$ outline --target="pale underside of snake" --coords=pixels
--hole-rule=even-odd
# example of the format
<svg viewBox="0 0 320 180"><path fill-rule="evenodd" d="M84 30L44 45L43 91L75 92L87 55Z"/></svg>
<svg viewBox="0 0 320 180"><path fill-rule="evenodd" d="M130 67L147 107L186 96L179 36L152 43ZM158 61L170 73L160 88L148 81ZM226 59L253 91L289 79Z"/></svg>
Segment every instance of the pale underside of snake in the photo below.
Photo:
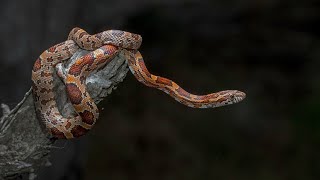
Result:
<svg viewBox="0 0 320 180"><path fill-rule="evenodd" d="M67 41L61 43L54 46L43 52L35 62L32 72L33 89L33 93L37 117L46 127L51 135L57 138L66 138L68 139L81 136L91 129L96 122L99 115L98 109L94 102L86 90L85 79L91 72L104 66L114 58L120 51L124 51L127 62L130 69L138 81L150 87L156 88L168 94L179 102L190 107L199 108L210 108L222 106L239 102L245 98L245 93L237 90L227 90L205 95L195 95L188 92L183 89L174 82L165 78L151 74L147 69L140 52L136 50L140 47L142 40L140 35L118 30L109 30L93 35L91 35L79 28L74 28L70 33ZM62 78L65 84L68 96L78 115L73 117L63 117L57 108L57 104L55 98L53 80L53 73L55 73L55 66L70 57L80 48L93 51L81 57L70 67L69 71L64 74L58 70L58 75Z"/></svg>

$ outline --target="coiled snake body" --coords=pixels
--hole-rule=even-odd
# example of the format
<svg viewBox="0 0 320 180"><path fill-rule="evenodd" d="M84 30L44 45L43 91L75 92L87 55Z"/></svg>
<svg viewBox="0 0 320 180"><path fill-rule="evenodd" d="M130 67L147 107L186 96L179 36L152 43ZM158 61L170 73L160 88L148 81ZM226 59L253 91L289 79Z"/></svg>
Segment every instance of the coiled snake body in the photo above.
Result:
<svg viewBox="0 0 320 180"><path fill-rule="evenodd" d="M104 66L113 59L118 52L123 51L130 69L138 81L150 87L156 88L165 92L181 103L190 107L199 108L210 108L236 103L245 98L245 93L235 90L227 90L201 96L188 93L174 82L165 78L151 74L147 69L140 53L137 49L141 46L142 39L139 35L123 31L115 30L106 31L94 35L90 35L80 28L74 28L70 33L67 41L63 42L52 47L43 52L35 62L32 72L33 93L36 110L37 118L41 120L52 135L57 138L72 138L82 136L94 126L99 114L97 107L86 90L85 79L91 72ZM68 96L78 115L74 117L63 117L58 110L53 89L53 74L56 65L71 57L79 48L93 51L76 60L67 73L58 72L58 75L62 77L65 83Z"/></svg>

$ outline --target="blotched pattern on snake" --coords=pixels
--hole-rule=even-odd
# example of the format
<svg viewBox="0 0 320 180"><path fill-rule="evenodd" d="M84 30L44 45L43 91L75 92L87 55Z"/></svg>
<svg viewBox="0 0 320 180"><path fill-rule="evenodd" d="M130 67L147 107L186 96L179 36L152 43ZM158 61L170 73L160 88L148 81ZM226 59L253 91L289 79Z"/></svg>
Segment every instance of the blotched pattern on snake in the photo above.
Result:
<svg viewBox="0 0 320 180"><path fill-rule="evenodd" d="M118 30L109 30L93 35L91 35L79 28L74 28L70 33L67 41L63 42L52 47L43 52L35 62L32 72L33 89L33 93L37 117L46 127L53 136L57 138L72 138L82 136L93 127L99 115L98 109L90 96L86 90L85 79L91 72L104 66L114 58L120 51L124 51L127 62L131 71L138 81L150 87L156 88L168 94L176 100L185 105L196 108L212 108L239 102L245 98L245 93L235 90L227 90L205 95L194 95L187 92L171 80L151 74L147 69L140 52L136 50L140 47L142 40L140 35ZM93 51L84 56L80 57L70 68L67 74L57 73L62 77L65 83L68 96L78 115L74 117L63 117L59 111L57 106L53 89L53 74L56 65L71 57L79 48Z"/></svg>

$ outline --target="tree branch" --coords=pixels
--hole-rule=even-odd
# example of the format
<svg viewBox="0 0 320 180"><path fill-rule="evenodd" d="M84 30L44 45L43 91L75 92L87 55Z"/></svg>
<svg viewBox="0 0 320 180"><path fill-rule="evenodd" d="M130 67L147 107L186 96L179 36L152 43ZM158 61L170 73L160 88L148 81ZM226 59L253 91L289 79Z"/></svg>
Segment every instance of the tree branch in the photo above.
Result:
<svg viewBox="0 0 320 180"><path fill-rule="evenodd" d="M49 157L50 152L54 147L53 145L54 141L49 139L47 135L37 119L35 114L34 105L31 89L25 94L23 99L15 108L10 111L9 107L4 104L0 104L4 115L0 119L0 179L13 179L19 176L28 175L30 180L35 179L36 175L35 171L43 166L50 166ZM102 69L96 72L93 72L86 80L87 87L90 94L96 103L98 103L115 89L117 84L123 81L128 71L128 66L121 51L111 62ZM54 79L57 102L60 112L65 116L67 116L74 113L73 108L67 97L65 90L65 86L57 75ZM79 57L89 52L84 50L79 50L64 64L63 68L68 69L73 62Z"/></svg>

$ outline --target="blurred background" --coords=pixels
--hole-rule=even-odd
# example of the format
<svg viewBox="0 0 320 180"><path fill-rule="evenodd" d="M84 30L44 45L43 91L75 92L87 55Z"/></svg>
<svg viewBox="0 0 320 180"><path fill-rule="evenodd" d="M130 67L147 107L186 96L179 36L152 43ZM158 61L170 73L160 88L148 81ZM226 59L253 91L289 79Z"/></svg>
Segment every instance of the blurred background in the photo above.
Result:
<svg viewBox="0 0 320 180"><path fill-rule="evenodd" d="M183 106L161 91L141 85L129 72L126 78L111 95L100 104L104 109L96 126L87 136L72 141L61 141L56 144L57 148L51 155L52 166L41 169L38 180L86 180L97 179L120 180L207 180L211 179L224 180L244 179L261 180L305 180L320 179L320 82L320 29L316 22L320 22L320 3L316 0L297 1L293 0L110 0L72 0L64 1L34 0L30 1L16 0L2 0L0 4L0 51L1 55L0 68L0 102L8 104L12 108L19 102L31 85L31 71L34 61L42 51L53 45L65 40L70 30L76 26L83 28L90 33L95 33L110 29L119 29L141 34L144 39L140 50L150 71L155 74L170 78L192 93L203 94L228 89L236 89L246 92L247 98L241 103L215 109L193 109Z"/></svg>

